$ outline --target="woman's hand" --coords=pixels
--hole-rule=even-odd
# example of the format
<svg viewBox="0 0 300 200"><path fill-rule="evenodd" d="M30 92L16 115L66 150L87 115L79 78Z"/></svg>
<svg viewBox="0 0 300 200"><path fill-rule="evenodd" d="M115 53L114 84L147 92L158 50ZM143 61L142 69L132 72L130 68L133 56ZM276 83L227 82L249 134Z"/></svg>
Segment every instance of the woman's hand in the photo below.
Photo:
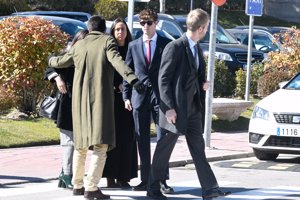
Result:
<svg viewBox="0 0 300 200"><path fill-rule="evenodd" d="M60 76L55 77L54 79L56 82L57 87L59 91L63 94L66 94L67 92L66 86L64 81L63 80Z"/></svg>

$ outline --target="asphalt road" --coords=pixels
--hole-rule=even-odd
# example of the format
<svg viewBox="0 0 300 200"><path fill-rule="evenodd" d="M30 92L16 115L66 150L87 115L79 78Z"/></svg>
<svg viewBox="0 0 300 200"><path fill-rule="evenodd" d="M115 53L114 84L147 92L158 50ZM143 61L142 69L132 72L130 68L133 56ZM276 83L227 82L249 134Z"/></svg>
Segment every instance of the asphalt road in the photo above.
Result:
<svg viewBox="0 0 300 200"><path fill-rule="evenodd" d="M223 190L229 190L233 193L225 198L218 198L218 200L300 200L300 157L293 155L281 155L278 160L274 162L260 161L253 157L241 159L219 161L210 163L216 175L220 185ZM12 185L6 185L0 189L0 200L57 200L70 200L83 199L82 196L73 197L71 191L57 188L57 180L40 183L32 183ZM193 164L182 167L170 168L170 175L171 179L167 182L177 191L172 195L168 195L168 200L188 200L201 199L201 190ZM113 189L108 189L104 188L106 182L103 178L98 186L103 187L103 193L110 194L112 199L125 199L146 200L145 192L140 192L128 190ZM131 180L131 185L139 184L139 178Z"/></svg>

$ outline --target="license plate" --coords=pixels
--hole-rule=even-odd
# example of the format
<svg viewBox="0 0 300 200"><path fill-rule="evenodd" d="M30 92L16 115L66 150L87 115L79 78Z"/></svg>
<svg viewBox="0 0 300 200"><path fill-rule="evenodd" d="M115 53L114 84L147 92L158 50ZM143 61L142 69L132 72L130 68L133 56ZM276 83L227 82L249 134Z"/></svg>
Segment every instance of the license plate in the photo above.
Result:
<svg viewBox="0 0 300 200"><path fill-rule="evenodd" d="M277 136L287 136L296 137L300 137L300 128L289 128L283 127L285 128L279 127L277 127Z"/></svg>

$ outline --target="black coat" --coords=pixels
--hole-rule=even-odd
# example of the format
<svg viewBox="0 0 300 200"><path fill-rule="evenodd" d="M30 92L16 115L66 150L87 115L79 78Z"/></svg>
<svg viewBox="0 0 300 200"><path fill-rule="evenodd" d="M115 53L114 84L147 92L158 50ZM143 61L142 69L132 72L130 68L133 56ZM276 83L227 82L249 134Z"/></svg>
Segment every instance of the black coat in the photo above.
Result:
<svg viewBox="0 0 300 200"><path fill-rule="evenodd" d="M168 44L163 52L158 81L160 96L160 104L159 123L160 127L177 134L185 134L187 131L188 116L187 107L188 98L194 98L187 95L186 85L188 79L197 79L199 84L196 84L196 93L195 97L198 104L198 109L202 115L202 122L204 126L205 102L205 92L202 86L204 82L206 82L205 76L206 66L202 51L198 44L199 55L199 69L197 69L186 35L183 35L182 37ZM176 124L169 124L165 116L166 110L175 109L177 115Z"/></svg>
<svg viewBox="0 0 300 200"><path fill-rule="evenodd" d="M44 79L48 81L48 77L55 73L59 74L64 81L66 85L67 90L67 94L61 94L61 98L59 106L58 114L57 119L55 122L56 123L58 128L61 128L66 130L73 131L72 114L72 89L74 73L74 67L64 68L57 69L59 68L57 68L47 67L44 74ZM56 83L53 77L50 81L54 83L56 88Z"/></svg>
<svg viewBox="0 0 300 200"><path fill-rule="evenodd" d="M114 95L115 93L114 105L116 141L116 147L112 150L107 153L107 157L102 177L111 178L124 181L130 181L130 179L137 177L138 165L137 153L136 140L134 133L134 124L132 112L125 109L124 102L122 98L122 93L119 89L119 85L123 83L123 78L117 73L115 73L114 78ZM127 50L127 46L118 48L123 59L125 59L126 54Z"/></svg>

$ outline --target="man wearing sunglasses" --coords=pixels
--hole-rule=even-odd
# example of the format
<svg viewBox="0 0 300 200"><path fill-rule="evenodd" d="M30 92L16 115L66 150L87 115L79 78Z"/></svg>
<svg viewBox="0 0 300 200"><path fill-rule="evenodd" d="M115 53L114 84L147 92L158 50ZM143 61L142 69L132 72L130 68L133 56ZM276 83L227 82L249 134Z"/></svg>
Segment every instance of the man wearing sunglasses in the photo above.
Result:
<svg viewBox="0 0 300 200"><path fill-rule="evenodd" d="M123 97L125 104L125 108L129 110L133 110L133 114L135 126L135 130L137 139L141 166L141 183L132 189L136 191L146 191L151 162L150 133L151 117L156 125L157 135L157 139L159 139L161 134L161 130L158 126L159 93L158 88L158 73L160 65L162 53L165 47L170 40L161 36L156 33L156 26L158 22L158 17L156 11L149 9L144 9L139 14L139 22L142 27L143 35L139 38L129 43L128 50L125 62L132 68L138 78L143 82L147 89L144 94L140 94L125 81L123 85ZM168 170L166 170L165 177L160 181L161 191L164 193L173 193L173 189L166 184L166 179L168 179Z"/></svg>

